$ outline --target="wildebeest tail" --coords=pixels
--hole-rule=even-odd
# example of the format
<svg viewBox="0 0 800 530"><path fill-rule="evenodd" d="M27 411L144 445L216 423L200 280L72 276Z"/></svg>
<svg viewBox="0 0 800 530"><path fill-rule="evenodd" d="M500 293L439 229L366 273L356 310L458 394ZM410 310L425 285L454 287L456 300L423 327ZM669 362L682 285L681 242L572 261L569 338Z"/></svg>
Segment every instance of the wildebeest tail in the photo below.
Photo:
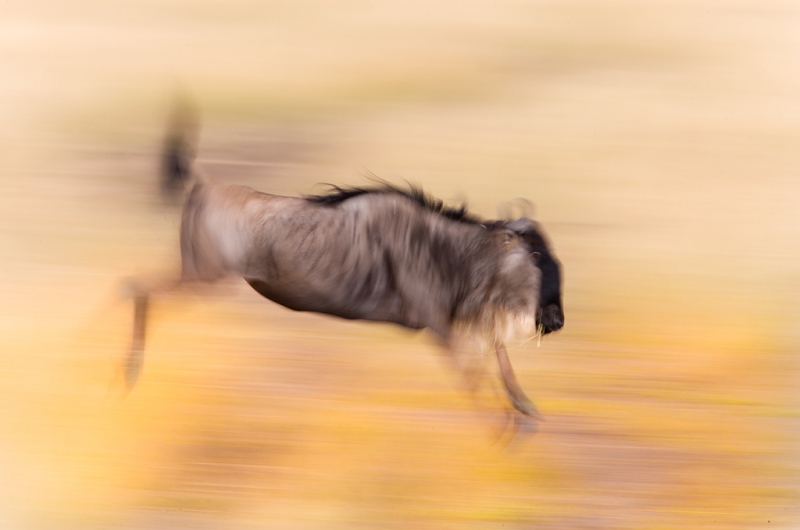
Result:
<svg viewBox="0 0 800 530"><path fill-rule="evenodd" d="M180 196L186 187L193 179L202 178L193 166L193 162L196 157L200 126L199 114L194 104L183 95L177 99L170 118L163 146L161 164L161 184L162 192L167 199L175 201Z"/></svg>

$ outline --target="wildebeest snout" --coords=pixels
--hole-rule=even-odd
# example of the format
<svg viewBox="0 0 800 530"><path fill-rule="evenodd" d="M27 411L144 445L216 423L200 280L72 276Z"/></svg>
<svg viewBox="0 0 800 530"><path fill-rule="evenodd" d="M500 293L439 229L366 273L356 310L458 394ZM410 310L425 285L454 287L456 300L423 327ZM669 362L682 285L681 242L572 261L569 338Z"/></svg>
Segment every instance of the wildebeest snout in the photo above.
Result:
<svg viewBox="0 0 800 530"><path fill-rule="evenodd" d="M550 304L543 309L540 318L540 322L543 328L545 334L555 331L557 331L563 327L564 323L564 316L562 311L558 304Z"/></svg>

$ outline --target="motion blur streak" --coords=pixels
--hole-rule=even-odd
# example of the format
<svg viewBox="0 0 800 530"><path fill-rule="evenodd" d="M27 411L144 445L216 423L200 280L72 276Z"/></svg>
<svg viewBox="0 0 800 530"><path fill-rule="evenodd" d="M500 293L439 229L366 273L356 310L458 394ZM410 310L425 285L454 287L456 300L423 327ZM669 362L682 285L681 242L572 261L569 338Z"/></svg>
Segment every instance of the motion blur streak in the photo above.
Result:
<svg viewBox="0 0 800 530"><path fill-rule="evenodd" d="M800 157L800 6L784 1L613 2L362 2L34 2L5 2L0 10L0 237L1 347L0 527L12 529L289 528L797 528L800 524L800 405L797 391L800 301L798 196ZM202 113L197 162L216 178L296 197L322 182L363 184L358 175L369 171L400 184L404 178L455 204L466 198L472 212L493 219L498 205L516 196L531 199L564 267L564 307L569 322L556 339L509 348L518 377L547 418L536 435L503 450L492 444L494 411L503 406L494 374L484 381L476 407L428 339L389 326L335 321L266 303L242 282L226 298L164 298L151 306L146 377L125 401L107 400L108 381L129 341L131 306L114 297L118 279L177 263L178 209L161 199L161 150L176 91L189 93Z"/></svg>

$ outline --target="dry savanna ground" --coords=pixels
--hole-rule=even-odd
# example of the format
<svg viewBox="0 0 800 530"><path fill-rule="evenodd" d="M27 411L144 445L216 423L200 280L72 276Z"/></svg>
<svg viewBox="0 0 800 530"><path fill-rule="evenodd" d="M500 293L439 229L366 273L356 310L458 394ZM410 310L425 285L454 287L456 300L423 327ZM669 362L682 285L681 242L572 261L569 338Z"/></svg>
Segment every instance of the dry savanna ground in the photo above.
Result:
<svg viewBox="0 0 800 530"><path fill-rule="evenodd" d="M714 1L346 2L100 2L77 0L69 3L9 1L0 6L0 355L0 527L12 529L353 528L552 529L797 528L800 523L799 380L800 205L800 7L793 2ZM472 400L426 334L291 312L262 299L240 281L201 295L168 297L154 302L145 368L136 391L120 402L108 390L129 339L132 306L115 295L121 277L177 268L178 210L158 196L158 157L172 100L182 91L203 110L199 160L213 177L291 195L320 191L317 183L360 184L370 172L395 182L414 181L450 203L465 200L477 214L492 218L503 200L530 198L564 265L566 326L559 334L510 349L521 382L546 417L536 434L517 438L509 447L495 442L506 408L491 368L477 400Z"/></svg>

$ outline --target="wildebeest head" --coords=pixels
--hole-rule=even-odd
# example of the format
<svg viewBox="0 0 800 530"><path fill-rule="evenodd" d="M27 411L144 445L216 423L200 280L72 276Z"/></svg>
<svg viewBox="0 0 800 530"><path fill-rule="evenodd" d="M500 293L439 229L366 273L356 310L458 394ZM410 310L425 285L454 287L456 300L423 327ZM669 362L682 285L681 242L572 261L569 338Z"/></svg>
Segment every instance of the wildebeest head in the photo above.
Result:
<svg viewBox="0 0 800 530"><path fill-rule="evenodd" d="M561 293L561 272L559 262L550 251L544 236L539 230L535 222L526 217L505 223L505 227L513 231L520 237L527 247L530 256L541 272L539 304L536 319L537 326L540 326L544 334L560 330L564 324L564 317Z"/></svg>

